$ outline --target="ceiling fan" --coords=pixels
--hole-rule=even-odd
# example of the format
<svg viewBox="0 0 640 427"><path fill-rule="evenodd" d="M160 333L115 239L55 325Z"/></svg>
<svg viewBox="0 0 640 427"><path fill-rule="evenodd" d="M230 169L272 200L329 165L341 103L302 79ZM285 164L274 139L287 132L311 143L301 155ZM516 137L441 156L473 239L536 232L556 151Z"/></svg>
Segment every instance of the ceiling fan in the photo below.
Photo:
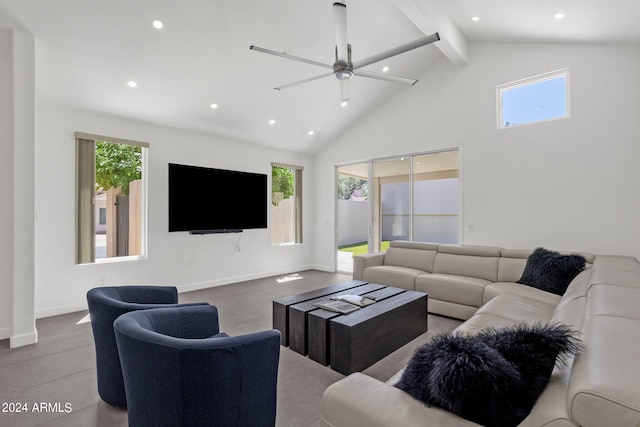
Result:
<svg viewBox="0 0 640 427"><path fill-rule="evenodd" d="M331 72L274 88L278 91L333 75L340 81L341 97L342 101L349 101L349 91L348 82L351 77L358 76L414 85L418 80L362 70L363 67L440 40L438 32L433 34L377 54L356 62L352 62L351 53L351 46L347 41L346 5L335 1L333 8L337 42L336 46L335 61L333 65L326 64L316 61L251 45L249 49L269 54L326 68L333 69Z"/></svg>

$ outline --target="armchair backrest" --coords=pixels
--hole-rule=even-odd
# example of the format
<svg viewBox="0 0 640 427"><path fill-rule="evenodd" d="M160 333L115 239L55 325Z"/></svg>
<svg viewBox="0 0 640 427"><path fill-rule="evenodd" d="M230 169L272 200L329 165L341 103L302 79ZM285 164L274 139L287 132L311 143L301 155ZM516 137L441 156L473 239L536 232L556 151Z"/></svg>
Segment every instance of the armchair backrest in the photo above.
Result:
<svg viewBox="0 0 640 427"><path fill-rule="evenodd" d="M106 402L114 406L125 407L126 401L124 387L113 327L113 323L117 317L124 313L134 311L160 307L178 306L178 299L177 288L172 286L139 286L100 287L89 290L87 294L87 299L95 343L98 391L101 398Z"/></svg>
<svg viewBox="0 0 640 427"><path fill-rule="evenodd" d="M188 307L168 310L162 309L127 313L116 320L114 326L123 372L127 396L129 424L139 426L169 425L176 426L271 426L275 425L277 389L277 377L280 349L280 331L270 330L232 337L217 333L215 329L207 330L205 325L214 318L215 306L203 307Z"/></svg>

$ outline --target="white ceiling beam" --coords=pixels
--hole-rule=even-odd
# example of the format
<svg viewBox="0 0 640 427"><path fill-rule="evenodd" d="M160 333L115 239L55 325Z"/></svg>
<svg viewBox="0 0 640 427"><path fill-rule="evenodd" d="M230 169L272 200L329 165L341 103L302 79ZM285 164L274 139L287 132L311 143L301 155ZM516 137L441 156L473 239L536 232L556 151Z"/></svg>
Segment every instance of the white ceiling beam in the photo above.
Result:
<svg viewBox="0 0 640 427"><path fill-rule="evenodd" d="M430 1L421 1L419 8L416 4L414 0L392 0L396 7L412 21L416 27L426 35L438 32L440 36L441 40L434 44L455 65L462 66L468 64L468 42L457 26L453 22L450 18Z"/></svg>

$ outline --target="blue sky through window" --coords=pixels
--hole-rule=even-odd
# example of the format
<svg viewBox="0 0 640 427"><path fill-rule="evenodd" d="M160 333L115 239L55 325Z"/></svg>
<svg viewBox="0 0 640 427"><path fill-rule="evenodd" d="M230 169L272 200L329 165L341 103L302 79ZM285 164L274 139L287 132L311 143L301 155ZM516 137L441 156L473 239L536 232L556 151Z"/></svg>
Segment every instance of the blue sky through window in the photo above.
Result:
<svg viewBox="0 0 640 427"><path fill-rule="evenodd" d="M539 80L534 80L528 83L510 87L504 87L500 89L501 103L501 120L500 127L508 127L554 119L568 117L567 86L567 77L566 72L552 77Z"/></svg>

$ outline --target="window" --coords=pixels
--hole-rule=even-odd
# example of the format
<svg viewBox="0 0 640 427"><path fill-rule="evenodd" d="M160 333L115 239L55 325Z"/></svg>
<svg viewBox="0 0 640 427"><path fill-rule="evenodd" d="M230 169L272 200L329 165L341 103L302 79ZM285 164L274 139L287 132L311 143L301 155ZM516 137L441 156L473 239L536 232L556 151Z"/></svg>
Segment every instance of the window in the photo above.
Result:
<svg viewBox="0 0 640 427"><path fill-rule="evenodd" d="M498 129L564 118L569 118L569 70L565 69L498 86L497 90L498 124Z"/></svg>
<svg viewBox="0 0 640 427"><path fill-rule="evenodd" d="M108 259L139 257L145 255L146 229L145 162L149 144L145 143L76 132L76 263L81 264L92 263Z"/></svg>
<svg viewBox="0 0 640 427"><path fill-rule="evenodd" d="M289 244L302 243L302 174L303 168L299 166L284 165L272 163L272 192L271 225L272 244Z"/></svg>

